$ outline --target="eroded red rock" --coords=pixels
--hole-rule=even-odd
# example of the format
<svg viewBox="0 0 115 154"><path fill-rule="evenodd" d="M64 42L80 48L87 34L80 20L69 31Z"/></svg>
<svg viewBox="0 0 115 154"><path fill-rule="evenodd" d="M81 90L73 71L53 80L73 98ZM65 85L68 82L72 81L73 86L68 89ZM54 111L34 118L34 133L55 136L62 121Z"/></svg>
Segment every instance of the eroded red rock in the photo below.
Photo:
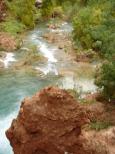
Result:
<svg viewBox="0 0 115 154"><path fill-rule="evenodd" d="M13 121L11 126L7 132L6 133L8 139L9 139L14 151L14 154L64 154L67 152L74 154L85 154L86 152L83 147L83 143L84 143L81 136L81 127L88 122L88 118L87 117L84 109L80 104L76 102L72 96L68 94L65 90L61 90L57 88L51 87L49 87L44 89L35 95L31 98L28 98L23 101L20 110L18 117L14 120Z"/></svg>

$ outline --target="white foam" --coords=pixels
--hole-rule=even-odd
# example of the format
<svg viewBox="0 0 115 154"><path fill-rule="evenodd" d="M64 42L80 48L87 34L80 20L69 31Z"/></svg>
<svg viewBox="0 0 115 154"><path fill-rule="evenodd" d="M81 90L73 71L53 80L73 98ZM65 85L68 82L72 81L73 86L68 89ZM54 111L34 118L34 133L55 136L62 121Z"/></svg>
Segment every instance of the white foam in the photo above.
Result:
<svg viewBox="0 0 115 154"><path fill-rule="evenodd" d="M45 43L39 42L40 46L39 50L40 48L40 50L48 60L49 62L53 62L53 63L57 62L57 59L56 59L51 51L54 51L56 49L49 49L47 45Z"/></svg>
<svg viewBox="0 0 115 154"><path fill-rule="evenodd" d="M25 47L22 47L21 50L24 50L29 51L29 49Z"/></svg>
<svg viewBox="0 0 115 154"><path fill-rule="evenodd" d="M50 73L52 73L56 75L58 75L59 74L55 66L55 64L49 63L48 64L46 67L36 67L35 69L39 70L45 74L46 75Z"/></svg>
<svg viewBox="0 0 115 154"><path fill-rule="evenodd" d="M90 93L95 93L97 90L97 88L95 84L94 85L94 80L92 79L93 80L87 79L82 79L84 78L80 79L75 79L73 75L69 76L67 76L62 79L61 78L61 82L59 84L60 87L66 89L75 89L79 92L82 92L83 94Z"/></svg>
<svg viewBox="0 0 115 154"><path fill-rule="evenodd" d="M73 76L69 76L69 75L65 77L61 80L61 82L60 87L64 89L74 89L75 87L75 81Z"/></svg>
<svg viewBox="0 0 115 154"><path fill-rule="evenodd" d="M7 117L3 119L0 119L0 147L2 147L0 151L0 154L5 154L4 151L8 153L9 154L13 154L13 153L9 144L9 142L6 137L5 132L10 126L12 121L12 118L13 120L16 116L16 113L13 113Z"/></svg>
<svg viewBox="0 0 115 154"><path fill-rule="evenodd" d="M13 62L17 60L14 58L14 54L12 53L7 53L6 56L2 62L4 63L5 68L8 68L10 62Z"/></svg>
<svg viewBox="0 0 115 154"><path fill-rule="evenodd" d="M33 41L35 42L33 43L37 43L39 51L42 53L43 53L44 57L46 57L47 58L49 62L57 62L57 60L54 56L53 53L55 49L48 47L48 46L45 41L40 40L41 37L39 37L35 34L32 34L31 38L29 38Z"/></svg>
<svg viewBox="0 0 115 154"><path fill-rule="evenodd" d="M55 29L51 29L51 32L57 32L58 33L65 32L65 30L61 29L57 29L59 28Z"/></svg>
<svg viewBox="0 0 115 154"><path fill-rule="evenodd" d="M33 34L32 34L31 38L32 40L36 40L37 39L37 35L35 33Z"/></svg>
<svg viewBox="0 0 115 154"><path fill-rule="evenodd" d="M65 22L61 24L63 25L61 26L66 25L69 23Z"/></svg>
<svg viewBox="0 0 115 154"><path fill-rule="evenodd" d="M46 66L42 67L37 67L34 69L42 71L46 76L48 73L55 73L53 74L58 75L58 72L55 66L55 64L57 61L57 60L54 55L54 50L55 52L56 48L52 48L49 46L48 46L46 42L41 40L41 37L39 37L35 34L32 34L31 38L30 39L35 42L37 46L38 44L38 51L42 53L44 57L46 57L48 61Z"/></svg>

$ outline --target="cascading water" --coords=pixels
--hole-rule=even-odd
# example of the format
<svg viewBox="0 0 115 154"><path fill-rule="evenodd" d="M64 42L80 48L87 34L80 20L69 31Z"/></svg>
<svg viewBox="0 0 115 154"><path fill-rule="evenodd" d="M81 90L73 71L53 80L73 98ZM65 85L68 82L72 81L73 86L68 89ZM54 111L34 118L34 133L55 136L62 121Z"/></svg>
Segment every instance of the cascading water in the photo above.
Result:
<svg viewBox="0 0 115 154"><path fill-rule="evenodd" d="M81 71L81 67L76 63L74 64L71 60L67 60L65 57L66 52L62 51L61 52L60 54L58 48L52 44L47 42L42 36L42 34L46 33L48 31L54 33L55 31L61 33L65 32L69 33L72 29L71 25L67 23L63 23L61 27L56 30L49 29L45 27L41 26L30 32L25 38L23 42L23 47L22 45L21 50L23 50L27 52L29 51L28 45L32 44L37 46L37 50L45 57L47 58L47 60L39 63L35 66L33 66L35 69L41 71L44 75L43 77L38 75L34 76L30 75L32 74L20 73L16 72L9 68L8 70L9 64L14 63L15 63L15 60L18 61L18 59L16 56L16 60L13 53L8 53L6 57L3 61L4 61L4 64L7 69L6 69L0 73L0 154L13 154L13 153L9 144L5 136L5 131L9 126L13 118L17 115L19 108L21 100L27 96L31 96L32 95L37 91L42 88L49 85L57 85L60 87L67 89L72 89L76 87L76 89L83 87L83 92L91 91L89 92L93 92L97 89L93 82L93 78L86 79L86 77L85 72L82 73L83 77L81 76L76 76L74 70L78 69L78 71ZM67 73L62 73L62 72L66 72ZM61 79L60 77L61 74Z"/></svg>
<svg viewBox="0 0 115 154"><path fill-rule="evenodd" d="M15 62L16 60L13 53L6 53L6 54L5 58L1 59L0 60L2 62L3 62L5 68L9 68L7 67L9 66L11 62Z"/></svg>
<svg viewBox="0 0 115 154"><path fill-rule="evenodd" d="M58 75L58 72L56 68L56 64L57 60L54 56L53 53L54 53L56 49L54 48L47 47L49 46L47 44L40 41L39 42L39 50L44 56L45 57L48 59L46 66L40 67L36 67L36 69L41 71L46 75L49 73L55 73L53 74Z"/></svg>

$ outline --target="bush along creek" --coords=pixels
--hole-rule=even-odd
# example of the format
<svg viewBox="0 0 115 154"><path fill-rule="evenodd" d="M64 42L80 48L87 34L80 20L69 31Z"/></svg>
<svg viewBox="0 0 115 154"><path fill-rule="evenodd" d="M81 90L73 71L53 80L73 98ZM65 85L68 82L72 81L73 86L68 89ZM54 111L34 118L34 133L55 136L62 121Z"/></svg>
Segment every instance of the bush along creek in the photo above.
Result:
<svg viewBox="0 0 115 154"><path fill-rule="evenodd" d="M55 86L64 89L86 108L89 115L90 123L84 129L89 131L93 129L95 133L90 132L88 137L95 136L100 143L99 135L103 137L109 132L113 137L115 134L112 133L115 123L115 108L114 104L115 98L115 76L114 47L113 49L115 39L113 31L114 27L114 16L113 9L114 1L110 0L109 2L105 0L93 1L88 0L86 1L66 0L62 1L52 0L37 1L31 0L26 1L22 0L11 1L7 0L6 1L2 0L0 3L0 59L0 137L1 135L0 144L0 154L13 154L13 152L9 142L6 137L5 132L11 124L12 120L17 116L21 103L20 103L26 96L30 97L41 89L47 86ZM109 152L115 152L113 146ZM103 129L106 131L104 135ZM108 130L109 126L111 130ZM21 3L24 5L19 5ZM96 132L101 131L103 132Z"/></svg>

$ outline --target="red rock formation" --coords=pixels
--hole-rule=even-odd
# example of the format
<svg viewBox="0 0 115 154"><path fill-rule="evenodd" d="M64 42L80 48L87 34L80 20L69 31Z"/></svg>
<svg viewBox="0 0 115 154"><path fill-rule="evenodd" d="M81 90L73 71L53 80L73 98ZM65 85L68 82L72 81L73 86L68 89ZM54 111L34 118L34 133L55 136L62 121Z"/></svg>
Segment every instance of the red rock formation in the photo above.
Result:
<svg viewBox="0 0 115 154"><path fill-rule="evenodd" d="M12 124L10 128L6 133L8 139L9 139L14 151L14 154L71 154L86 154L86 152L83 148L83 141L81 141L81 136L80 138L81 131L81 127L88 122L84 108L73 99L73 97L68 94L65 90L61 90L57 88L49 87L44 89L31 98L26 98L22 103L19 114L17 118L18 119L13 120Z"/></svg>

